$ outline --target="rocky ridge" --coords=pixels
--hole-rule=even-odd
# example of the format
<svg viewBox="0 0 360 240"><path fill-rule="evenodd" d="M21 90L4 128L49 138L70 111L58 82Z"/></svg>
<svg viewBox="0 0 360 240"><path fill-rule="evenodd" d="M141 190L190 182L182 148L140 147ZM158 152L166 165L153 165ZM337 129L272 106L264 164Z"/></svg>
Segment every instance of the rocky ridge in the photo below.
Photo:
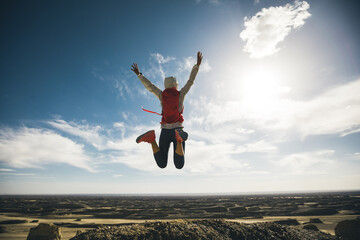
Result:
<svg viewBox="0 0 360 240"><path fill-rule="evenodd" d="M221 240L240 239L253 240L257 239L270 240L311 240L315 239L322 240L336 240L335 236L326 233L304 229L298 229L293 227L280 225L280 224L268 222L249 224L231 222L220 219L211 219L207 220L177 220L157 222L148 222L140 224L127 225L116 227L102 227L82 233L70 239L73 240L113 240L117 239L126 240L135 239L139 240L144 239L157 239L161 240L168 239L191 239L217 239Z"/></svg>

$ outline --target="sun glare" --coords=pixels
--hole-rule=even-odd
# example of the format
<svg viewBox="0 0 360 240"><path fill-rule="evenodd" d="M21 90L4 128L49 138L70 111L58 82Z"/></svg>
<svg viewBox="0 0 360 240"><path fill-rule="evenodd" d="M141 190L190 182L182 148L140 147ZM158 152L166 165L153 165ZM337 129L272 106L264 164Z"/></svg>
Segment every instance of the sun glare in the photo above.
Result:
<svg viewBox="0 0 360 240"><path fill-rule="evenodd" d="M242 99L243 107L252 112L256 113L260 115L265 115L270 114L274 111L280 107L281 103L280 99L284 93L291 91L291 87L281 86L281 75L272 69L261 67L257 68L249 69L244 75L242 81Z"/></svg>

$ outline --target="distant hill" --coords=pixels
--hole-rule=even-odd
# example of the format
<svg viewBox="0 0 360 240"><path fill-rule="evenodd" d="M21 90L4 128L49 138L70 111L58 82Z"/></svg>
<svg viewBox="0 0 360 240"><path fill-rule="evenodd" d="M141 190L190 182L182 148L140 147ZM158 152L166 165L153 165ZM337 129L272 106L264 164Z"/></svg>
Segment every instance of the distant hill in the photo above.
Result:
<svg viewBox="0 0 360 240"><path fill-rule="evenodd" d="M335 240L335 237L329 234L317 231L302 229L298 229L291 227L269 222L265 223L246 224L214 219L208 220L177 220L161 222L148 222L140 224L126 225L118 227L102 227L82 233L70 239L73 240L113 240L117 239L126 240L139 239L137 240L145 239L149 240L154 239L164 240L167 239L189 240L194 239L217 239L221 240L234 239L255 240L259 239L266 240L311 240L315 239L320 240Z"/></svg>

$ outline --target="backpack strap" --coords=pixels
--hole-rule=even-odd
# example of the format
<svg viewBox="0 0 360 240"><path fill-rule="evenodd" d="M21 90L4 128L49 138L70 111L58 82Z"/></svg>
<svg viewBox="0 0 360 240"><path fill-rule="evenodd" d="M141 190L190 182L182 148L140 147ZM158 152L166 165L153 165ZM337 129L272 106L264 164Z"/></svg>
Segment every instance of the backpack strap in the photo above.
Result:
<svg viewBox="0 0 360 240"><path fill-rule="evenodd" d="M145 109L142 107L142 109L143 111L155 114L162 116L160 115L163 115L156 112Z"/></svg>

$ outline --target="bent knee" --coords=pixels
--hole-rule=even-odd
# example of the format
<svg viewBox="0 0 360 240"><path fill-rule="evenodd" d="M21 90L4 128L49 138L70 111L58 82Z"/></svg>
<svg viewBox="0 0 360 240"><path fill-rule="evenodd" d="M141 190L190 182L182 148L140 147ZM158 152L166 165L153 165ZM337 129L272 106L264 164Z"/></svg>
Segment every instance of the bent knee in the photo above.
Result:
<svg viewBox="0 0 360 240"><path fill-rule="evenodd" d="M160 151L159 151L155 153L154 152L154 157L157 165L158 165L159 168L165 168L167 165L167 159L164 159L162 156Z"/></svg>

